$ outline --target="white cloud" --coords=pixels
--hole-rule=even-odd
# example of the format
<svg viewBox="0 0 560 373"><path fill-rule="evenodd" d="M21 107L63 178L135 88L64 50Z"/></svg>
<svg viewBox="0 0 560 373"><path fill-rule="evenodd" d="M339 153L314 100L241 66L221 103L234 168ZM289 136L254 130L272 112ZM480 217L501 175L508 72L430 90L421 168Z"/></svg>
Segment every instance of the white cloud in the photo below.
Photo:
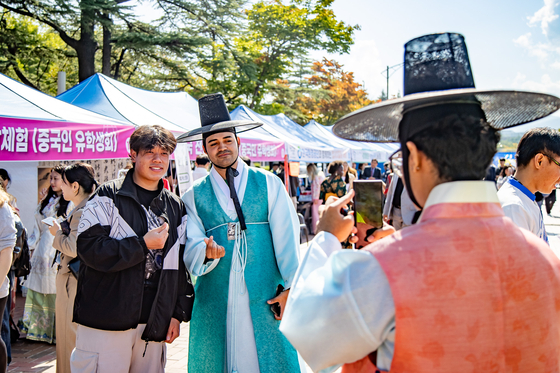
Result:
<svg viewBox="0 0 560 373"><path fill-rule="evenodd" d="M531 33L529 31L529 33L519 36L518 38L513 40L515 44L516 44L522 47L527 48L531 46L531 40L530 42L531 37Z"/></svg>
<svg viewBox="0 0 560 373"><path fill-rule="evenodd" d="M551 23L559 17L555 12L555 9L558 4L555 0L544 0L544 6L540 9L532 16L528 17L529 25L534 26L540 23L541 30L545 36L548 36L549 27L550 23Z"/></svg>
<svg viewBox="0 0 560 373"><path fill-rule="evenodd" d="M518 37L518 38L513 40L514 44L523 48L527 50L531 56L536 56L540 61L545 61L549 56L549 54L560 54L560 47L555 47L551 42L545 43L540 42L538 43L533 43L531 33L527 33Z"/></svg>
<svg viewBox="0 0 560 373"><path fill-rule="evenodd" d="M512 83L512 88L515 89L523 90L540 92L552 94L558 96L560 93L560 80L555 80L548 74L543 74L540 79L540 81L527 80L527 76L519 72L518 72Z"/></svg>
<svg viewBox="0 0 560 373"><path fill-rule="evenodd" d="M560 71L560 61L556 61L554 62L550 65L553 69L559 69Z"/></svg>

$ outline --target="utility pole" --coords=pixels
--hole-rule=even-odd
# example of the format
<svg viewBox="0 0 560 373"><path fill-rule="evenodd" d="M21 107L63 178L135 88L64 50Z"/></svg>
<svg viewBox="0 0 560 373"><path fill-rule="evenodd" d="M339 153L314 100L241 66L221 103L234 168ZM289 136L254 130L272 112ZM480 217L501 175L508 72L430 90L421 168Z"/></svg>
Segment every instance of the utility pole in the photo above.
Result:
<svg viewBox="0 0 560 373"><path fill-rule="evenodd" d="M387 83L386 98L388 101L389 97L389 75L390 77L389 71L390 67L388 65L387 67Z"/></svg>
<svg viewBox="0 0 560 373"><path fill-rule="evenodd" d="M389 97L389 79L391 75L395 73L398 69L404 65L405 64L401 63L393 66L387 66L386 70L384 70L380 73L383 75L386 74L387 81L387 85L386 98L388 101Z"/></svg>

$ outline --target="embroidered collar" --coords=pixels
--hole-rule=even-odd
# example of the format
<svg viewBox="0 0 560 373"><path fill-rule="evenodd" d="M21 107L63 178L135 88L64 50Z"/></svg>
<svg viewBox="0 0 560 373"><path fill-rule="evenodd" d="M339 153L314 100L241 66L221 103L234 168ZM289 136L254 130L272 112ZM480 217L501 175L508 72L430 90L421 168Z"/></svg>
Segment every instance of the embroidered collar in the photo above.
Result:
<svg viewBox="0 0 560 373"><path fill-rule="evenodd" d="M528 197L531 201L535 201L536 197L535 195L520 182L516 179L512 177L508 179L508 181L511 185L519 190Z"/></svg>

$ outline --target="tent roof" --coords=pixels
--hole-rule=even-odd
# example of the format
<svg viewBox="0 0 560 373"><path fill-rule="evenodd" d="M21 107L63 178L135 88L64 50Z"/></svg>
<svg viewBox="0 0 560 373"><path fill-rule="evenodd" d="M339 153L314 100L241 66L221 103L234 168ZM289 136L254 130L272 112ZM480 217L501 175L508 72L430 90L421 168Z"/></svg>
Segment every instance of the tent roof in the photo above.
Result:
<svg viewBox="0 0 560 373"><path fill-rule="evenodd" d="M38 120L45 121L68 122L90 124L113 125L129 125L122 121L103 116L56 99L50 96L14 80L4 75L0 74L0 117L5 117Z"/></svg>
<svg viewBox="0 0 560 373"><path fill-rule="evenodd" d="M174 132L182 133L200 126L198 106L197 100L185 92L154 92L133 87L98 73L56 97L61 100L92 111L101 114L137 125L153 125L157 124Z"/></svg>
<svg viewBox="0 0 560 373"><path fill-rule="evenodd" d="M378 156L381 152L382 160L390 155L399 148L398 144L363 142L348 140L336 136L332 131L332 126L324 126L313 120L305 125L305 129L313 133L327 141L342 145L344 144L352 149L359 149L368 151L377 152L378 155L372 155L370 158Z"/></svg>
<svg viewBox="0 0 560 373"><path fill-rule="evenodd" d="M284 141L289 144L307 147L307 148L328 149L336 149L345 148L345 146L334 146L322 140L312 133L293 121L283 114L271 115L262 115L255 112L242 104L230 113L233 120L250 120L262 122L263 126L258 129ZM248 133L256 133L255 131L249 131Z"/></svg>

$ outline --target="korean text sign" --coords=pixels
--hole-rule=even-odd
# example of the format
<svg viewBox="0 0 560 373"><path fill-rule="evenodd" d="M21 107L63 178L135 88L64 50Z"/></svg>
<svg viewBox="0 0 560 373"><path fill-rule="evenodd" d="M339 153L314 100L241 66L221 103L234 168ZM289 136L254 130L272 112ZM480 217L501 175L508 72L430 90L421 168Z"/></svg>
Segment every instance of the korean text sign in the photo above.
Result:
<svg viewBox="0 0 560 373"><path fill-rule="evenodd" d="M129 153L127 144L131 134L135 130L134 126L82 124L66 122L43 121L13 118L0 118L0 161L35 161L89 159L127 158Z"/></svg>

